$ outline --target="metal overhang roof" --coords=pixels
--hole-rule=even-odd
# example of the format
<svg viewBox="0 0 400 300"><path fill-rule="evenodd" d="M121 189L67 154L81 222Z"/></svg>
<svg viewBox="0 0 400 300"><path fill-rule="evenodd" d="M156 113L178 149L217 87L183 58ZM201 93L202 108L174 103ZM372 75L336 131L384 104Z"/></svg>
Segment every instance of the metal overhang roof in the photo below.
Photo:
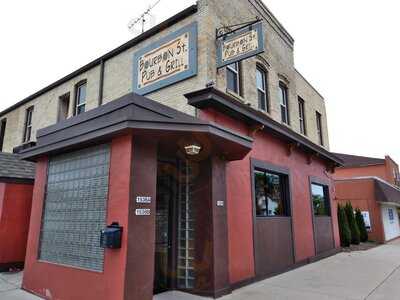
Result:
<svg viewBox="0 0 400 300"><path fill-rule="evenodd" d="M241 159L251 150L253 141L251 138L214 123L202 120L178 111L157 102L136 94L131 93L99 107L48 127L41 129L37 132L37 145L21 152L22 158L33 160L40 156L59 152L88 145L104 140L108 140L112 136L128 131L132 132L137 135L145 135L151 138L161 140L177 138L184 135L191 135L205 137L217 152L230 160Z"/></svg>
<svg viewBox="0 0 400 300"><path fill-rule="evenodd" d="M189 104L201 109L202 108L211 107L220 111L234 118L253 125L260 125L264 126L264 130L266 130L282 139L294 144L306 151L331 162L338 166L342 165L342 160L327 150L315 144L286 126L281 124L265 114L252 108L229 95L213 87L209 87L204 89L192 92L185 95Z"/></svg>

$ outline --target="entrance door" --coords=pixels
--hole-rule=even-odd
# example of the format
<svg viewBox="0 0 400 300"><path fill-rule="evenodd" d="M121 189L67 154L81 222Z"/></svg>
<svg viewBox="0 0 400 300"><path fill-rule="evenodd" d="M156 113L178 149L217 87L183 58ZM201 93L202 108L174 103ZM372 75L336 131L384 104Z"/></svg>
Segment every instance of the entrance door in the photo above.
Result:
<svg viewBox="0 0 400 300"><path fill-rule="evenodd" d="M193 205L191 197L192 187L189 179L191 170L187 162L171 160L159 160L158 164L157 183L156 214L156 234L155 257L154 293L158 293L173 289L189 290L193 288L195 280L194 267L194 254L195 250L194 239L194 232L195 218Z"/></svg>
<svg viewBox="0 0 400 300"><path fill-rule="evenodd" d="M332 220L330 203L329 190L329 185L320 183L315 179L311 181L311 191L313 219L314 233L314 237L315 249L316 255L322 254L326 252L335 248L335 244L333 232Z"/></svg>
<svg viewBox="0 0 400 300"><path fill-rule="evenodd" d="M171 267L172 263L173 229L174 225L172 221L174 216L174 201L176 193L176 182L174 179L174 164L169 162L163 162L159 161L158 165L157 184L156 211L156 234L155 257L154 290L155 293L159 293L170 289L172 284L172 276Z"/></svg>

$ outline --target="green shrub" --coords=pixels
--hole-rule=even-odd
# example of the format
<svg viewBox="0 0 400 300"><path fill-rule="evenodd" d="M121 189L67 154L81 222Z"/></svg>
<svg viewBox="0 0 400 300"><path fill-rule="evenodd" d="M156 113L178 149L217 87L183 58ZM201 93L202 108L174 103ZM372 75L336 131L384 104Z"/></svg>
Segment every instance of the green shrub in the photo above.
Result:
<svg viewBox="0 0 400 300"><path fill-rule="evenodd" d="M349 225L351 233L351 243L357 245L360 243L360 232L355 219L353 207L349 201L345 206L345 211L346 215Z"/></svg>
<svg viewBox="0 0 400 300"><path fill-rule="evenodd" d="M351 242L351 233L344 208L339 204L338 203L337 213L338 219L339 229L341 244L342 247L349 247Z"/></svg>
<svg viewBox="0 0 400 300"><path fill-rule="evenodd" d="M358 207L356 210L355 218L360 232L360 241L362 242L366 242L368 239L368 233L365 224L364 219L362 215L361 211Z"/></svg>

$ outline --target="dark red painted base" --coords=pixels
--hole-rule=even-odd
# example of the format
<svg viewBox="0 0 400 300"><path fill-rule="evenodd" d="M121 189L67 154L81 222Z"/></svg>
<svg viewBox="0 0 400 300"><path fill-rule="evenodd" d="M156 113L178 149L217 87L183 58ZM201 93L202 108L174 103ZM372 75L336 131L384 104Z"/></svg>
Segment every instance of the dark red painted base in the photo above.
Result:
<svg viewBox="0 0 400 300"><path fill-rule="evenodd" d="M26 249L31 211L32 198L33 182L24 184L6 182L1 182L0 185L0 271L14 265L19 266L23 265L25 259Z"/></svg>

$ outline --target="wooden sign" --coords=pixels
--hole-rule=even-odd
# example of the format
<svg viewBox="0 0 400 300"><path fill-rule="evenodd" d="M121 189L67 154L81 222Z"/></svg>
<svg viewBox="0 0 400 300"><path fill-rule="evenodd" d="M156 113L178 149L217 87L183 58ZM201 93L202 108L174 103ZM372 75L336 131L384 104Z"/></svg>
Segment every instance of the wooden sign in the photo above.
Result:
<svg viewBox="0 0 400 300"><path fill-rule="evenodd" d="M197 23L193 23L179 30L140 50L134 54L133 71L133 91L138 94L144 95L193 76L197 74Z"/></svg>
<svg viewBox="0 0 400 300"><path fill-rule="evenodd" d="M262 22L258 22L228 35L222 37L217 40L217 69L225 66L245 59L256 55L260 53L264 52L264 33L262 25Z"/></svg>

